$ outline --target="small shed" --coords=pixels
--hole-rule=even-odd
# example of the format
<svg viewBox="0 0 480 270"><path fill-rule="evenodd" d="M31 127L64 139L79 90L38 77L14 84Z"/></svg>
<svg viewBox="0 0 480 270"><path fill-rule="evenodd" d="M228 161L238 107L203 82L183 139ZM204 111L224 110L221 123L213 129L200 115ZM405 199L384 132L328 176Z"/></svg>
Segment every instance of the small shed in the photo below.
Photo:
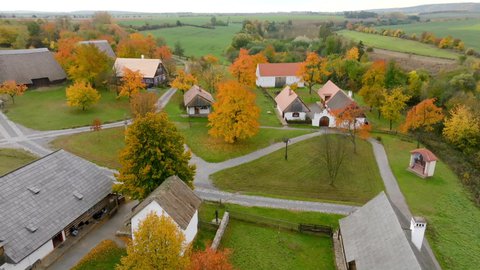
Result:
<svg viewBox="0 0 480 270"><path fill-rule="evenodd" d="M186 108L188 116L207 116L211 111L211 107L214 101L215 101L211 94L198 86L194 84L184 95L184 105Z"/></svg>
<svg viewBox="0 0 480 270"><path fill-rule="evenodd" d="M434 175L435 167L438 159L430 150L423 148L419 148L421 149L416 149L411 151L410 163L408 169L423 178L430 177Z"/></svg>
<svg viewBox="0 0 480 270"><path fill-rule="evenodd" d="M290 121L306 121L306 113L311 111L308 107L295 92L288 85L275 97L275 101L277 105L277 109L280 114L285 120Z"/></svg>

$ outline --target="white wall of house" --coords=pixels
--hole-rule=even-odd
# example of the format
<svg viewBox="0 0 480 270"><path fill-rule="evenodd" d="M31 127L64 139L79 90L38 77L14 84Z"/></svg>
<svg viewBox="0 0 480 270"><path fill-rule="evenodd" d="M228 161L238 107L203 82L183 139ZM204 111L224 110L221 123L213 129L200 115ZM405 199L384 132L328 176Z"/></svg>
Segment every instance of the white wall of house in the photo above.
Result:
<svg viewBox="0 0 480 270"><path fill-rule="evenodd" d="M202 109L202 107L200 107L199 114L203 114L208 115L210 112L210 107L208 106L206 106L205 109ZM187 114L190 115L195 115L195 107L187 107Z"/></svg>
<svg viewBox="0 0 480 270"><path fill-rule="evenodd" d="M275 87L275 77L264 77L260 76L260 78L257 73L257 77L256 84L257 86L262 87L270 88Z"/></svg>
<svg viewBox="0 0 480 270"><path fill-rule="evenodd" d="M426 175L430 177L434 175L434 173L436 165L436 161L431 161L426 163L426 167L425 169Z"/></svg>
<svg viewBox="0 0 480 270"><path fill-rule="evenodd" d="M284 115L284 119L288 121L305 121L306 119L306 113L304 112L285 112ZM294 116L297 115L299 116Z"/></svg>
<svg viewBox="0 0 480 270"><path fill-rule="evenodd" d="M134 232L138 229L140 222L146 218L149 213L154 212L159 216L163 215L170 216L156 201L152 201L143 209L131 218L132 239L134 236ZM186 229L184 230L177 224L178 228L185 234L186 244L189 244L195 237L197 233L198 229L198 210L196 212Z"/></svg>
<svg viewBox="0 0 480 270"><path fill-rule="evenodd" d="M54 250L53 244L53 240L50 240L47 242L35 251L29 255L17 264L8 264L8 263L1 266L0 265L0 270L22 270L26 269L37 261L42 259Z"/></svg>
<svg viewBox="0 0 480 270"><path fill-rule="evenodd" d="M291 85L295 83L297 83L298 87L304 87L304 84L299 77L293 76L287 76L286 79L286 83L287 85Z"/></svg>
<svg viewBox="0 0 480 270"><path fill-rule="evenodd" d="M329 119L329 125L328 127L332 128L336 126L335 119L336 118L327 111L329 110L324 110L320 113L316 113L315 112L314 117L312 120L312 126L314 126L319 127L321 118L326 117L330 118Z"/></svg>

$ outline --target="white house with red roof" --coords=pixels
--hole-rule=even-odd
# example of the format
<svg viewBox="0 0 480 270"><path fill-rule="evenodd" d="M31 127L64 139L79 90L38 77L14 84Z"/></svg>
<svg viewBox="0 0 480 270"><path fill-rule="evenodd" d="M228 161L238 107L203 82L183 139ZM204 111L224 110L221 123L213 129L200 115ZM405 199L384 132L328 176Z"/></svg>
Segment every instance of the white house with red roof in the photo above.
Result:
<svg viewBox="0 0 480 270"><path fill-rule="evenodd" d="M285 120L290 121L305 121L307 112L310 112L310 110L296 93L288 86L287 86L275 97L275 101L277 105L277 109L280 114Z"/></svg>
<svg viewBox="0 0 480 270"><path fill-rule="evenodd" d="M301 78L297 76L298 70L300 69L301 63L267 63L263 64L258 64L256 71L256 85L260 87L270 88L277 87L279 88L287 85L291 85L296 83L299 87L304 87L304 83L302 82Z"/></svg>

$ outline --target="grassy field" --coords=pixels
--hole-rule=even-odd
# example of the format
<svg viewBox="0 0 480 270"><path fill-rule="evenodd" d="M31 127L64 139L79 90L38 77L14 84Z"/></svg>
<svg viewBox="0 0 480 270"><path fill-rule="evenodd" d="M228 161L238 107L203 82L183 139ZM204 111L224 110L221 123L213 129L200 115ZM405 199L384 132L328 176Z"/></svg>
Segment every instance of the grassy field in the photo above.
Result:
<svg viewBox="0 0 480 270"><path fill-rule="evenodd" d="M366 117L373 128L373 130L389 130L390 128L390 122L382 116L379 117L378 110L379 109L374 108L370 111L371 110L365 110ZM394 130L398 131L399 127L403 123L405 119L405 116L406 115L402 114L399 120L392 123L392 130ZM363 100L363 97L358 94L355 94L354 98L357 103L362 107L368 107Z"/></svg>
<svg viewBox="0 0 480 270"><path fill-rule="evenodd" d="M121 257L126 255L126 249L118 247L114 241L110 240L105 240L101 242L86 255L82 258L78 264L73 267L72 270L88 270L92 269L99 270L109 270L114 269L116 265L120 262Z"/></svg>
<svg viewBox="0 0 480 270"><path fill-rule="evenodd" d="M285 150L283 149L248 163L218 172L211 176L216 186L224 190L277 197L296 198L362 204L366 202L383 190L383 185L370 143L358 139L357 154L353 154L352 144L346 140L347 156L337 178L332 186L326 170L321 161L322 150L321 137L317 137L290 146L288 150L289 161L285 161L284 156Z"/></svg>
<svg viewBox="0 0 480 270"><path fill-rule="evenodd" d="M102 166L115 169L121 168L118 158L119 153L124 146L124 128L114 128L112 129L107 129L82 133L71 135L62 136L51 142L52 147L57 149L61 148L95 163Z"/></svg>
<svg viewBox="0 0 480 270"><path fill-rule="evenodd" d="M8 110L7 115L13 121L30 128L38 130L50 130L61 129L91 125L94 119L98 118L104 123L122 120L130 114L128 99L117 99L114 92L100 91L101 99L95 106L85 111L75 108L67 107L65 93L66 84L58 86L27 91L24 95L16 98L16 103L7 105Z"/></svg>
<svg viewBox="0 0 480 270"><path fill-rule="evenodd" d="M417 23L402 25L383 26L378 29L401 29L410 35L415 33L418 37L424 32L430 32L434 33L438 37L445 37L449 35L455 38L459 38L465 42L465 48L473 48L478 51L480 48L480 19L469 19L467 20L459 20L437 21Z"/></svg>
<svg viewBox="0 0 480 270"><path fill-rule="evenodd" d="M0 148L0 176L5 174L35 160L37 158L27 152L23 150L16 149Z"/></svg>
<svg viewBox="0 0 480 270"><path fill-rule="evenodd" d="M469 198L470 196L461 185L456 175L441 161L437 163L434 177L424 180L406 170L410 156L409 151L416 148L416 144L402 141L395 137L382 135L382 140L387 152L390 164L408 204L414 215L421 215L427 218L427 237L443 269L477 269L480 264L480 257L476 255L480 253L480 231L478 227L480 223L480 211Z"/></svg>
<svg viewBox="0 0 480 270"><path fill-rule="evenodd" d="M408 40L397 38L359 32L346 30L342 30L337 33L356 42L361 41L366 45L377 48L400 52L409 53L420 55L444 58L453 59L458 59L459 54L452 52L448 50L440 49L431 45L425 44L415 41Z"/></svg>

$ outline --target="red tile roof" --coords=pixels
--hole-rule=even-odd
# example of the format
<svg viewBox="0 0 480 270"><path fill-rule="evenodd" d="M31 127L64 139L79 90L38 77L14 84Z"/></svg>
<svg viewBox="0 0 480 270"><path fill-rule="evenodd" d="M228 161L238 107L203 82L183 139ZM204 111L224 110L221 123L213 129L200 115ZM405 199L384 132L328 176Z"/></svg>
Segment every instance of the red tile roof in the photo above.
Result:
<svg viewBox="0 0 480 270"><path fill-rule="evenodd" d="M439 159L429 150L424 148L419 148L421 149L416 149L411 151L412 154L417 153L422 155L425 161L429 162L431 161L435 161Z"/></svg>
<svg viewBox="0 0 480 270"><path fill-rule="evenodd" d="M300 67L301 63L267 63L263 64L258 64L258 67L260 76L264 77L285 76L298 76L296 75Z"/></svg>
<svg viewBox="0 0 480 270"><path fill-rule="evenodd" d="M294 100L298 98L298 95L292 90L291 90L289 86L286 86L275 98L275 102L276 102L281 111L285 111L288 107Z"/></svg>

